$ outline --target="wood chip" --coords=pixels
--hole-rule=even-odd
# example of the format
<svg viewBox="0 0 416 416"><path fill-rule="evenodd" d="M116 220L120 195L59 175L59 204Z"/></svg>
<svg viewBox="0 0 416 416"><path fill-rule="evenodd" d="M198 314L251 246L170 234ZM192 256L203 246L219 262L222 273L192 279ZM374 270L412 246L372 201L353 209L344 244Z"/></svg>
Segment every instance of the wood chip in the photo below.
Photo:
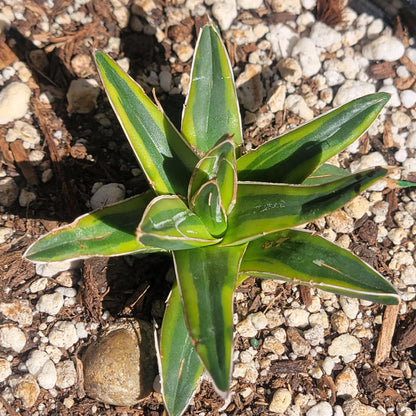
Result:
<svg viewBox="0 0 416 416"><path fill-rule="evenodd" d="M405 55L404 54L400 60L401 64L403 64L408 70L410 72L415 75L416 75L416 64L412 61Z"/></svg>
<svg viewBox="0 0 416 416"><path fill-rule="evenodd" d="M10 168L15 169L14 162L13 154L10 150L9 145L6 141L3 132L0 132L0 152L2 153L4 160L8 166Z"/></svg>
<svg viewBox="0 0 416 416"><path fill-rule="evenodd" d="M300 285L299 287L302 300L303 304L307 307L310 305L311 305L312 300L311 299L311 288L303 285Z"/></svg>
<svg viewBox="0 0 416 416"><path fill-rule="evenodd" d="M396 62L384 62L380 63L374 64L369 67L369 72L372 77L377 80L396 77L396 73L394 68L396 64Z"/></svg>
<svg viewBox="0 0 416 416"><path fill-rule="evenodd" d="M385 361L389 356L392 344L393 335L395 330L396 322L399 310L399 305L387 305L384 313L383 320L379 337L378 341L374 360L375 364L379 364Z"/></svg>
<svg viewBox="0 0 416 416"><path fill-rule="evenodd" d="M13 155L15 161L18 167L21 171L27 182L31 185L39 185L39 179L34 168L31 164L28 157L27 150L24 148L21 140L17 140L9 144L10 148Z"/></svg>
<svg viewBox="0 0 416 416"><path fill-rule="evenodd" d="M408 78L395 78L394 80L394 84L398 90L405 90L410 88L414 83L415 82L415 78L414 77L410 75Z"/></svg>
<svg viewBox="0 0 416 416"><path fill-rule="evenodd" d="M368 151L369 153L371 147L370 144L370 140L369 136L367 132L365 132L361 137L359 140L359 150L361 154L368 154Z"/></svg>
<svg viewBox="0 0 416 416"><path fill-rule="evenodd" d="M2 70L6 67L11 66L14 62L18 61L18 57L16 55L10 48L5 41L5 39L4 35L0 37L0 70Z"/></svg>
<svg viewBox="0 0 416 416"><path fill-rule="evenodd" d="M273 374L288 374L307 373L312 364L312 362L308 360L297 360L293 361L289 360L281 360L276 362L271 365L271 370Z"/></svg>
<svg viewBox="0 0 416 416"><path fill-rule="evenodd" d="M383 143L385 147L390 148L388 147L392 147L395 145L393 139L392 127L392 123L390 119L387 119L384 126L383 141Z"/></svg>

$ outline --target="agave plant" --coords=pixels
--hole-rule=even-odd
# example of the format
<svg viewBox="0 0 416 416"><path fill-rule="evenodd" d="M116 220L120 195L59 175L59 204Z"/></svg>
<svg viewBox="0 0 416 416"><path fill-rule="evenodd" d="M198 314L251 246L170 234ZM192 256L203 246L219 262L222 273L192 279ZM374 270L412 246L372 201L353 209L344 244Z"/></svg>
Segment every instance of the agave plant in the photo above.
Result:
<svg viewBox="0 0 416 416"><path fill-rule="evenodd" d="M324 290L386 304L397 304L399 299L397 292L382 276L348 251L312 233L296 227L336 210L388 173L388 169L379 167L352 174L324 162L355 141L369 127L390 97L384 93L365 96L328 113L243 155L241 122L232 69L218 31L210 22L200 31L191 73L191 82L183 113L181 132L177 130L157 103L148 98L140 86L102 52L95 52L96 64L109 99L150 185L147 192L80 217L71 224L57 229L42 237L27 250L25 257L34 262L49 262L94 256L113 256L164 251L172 255L176 274L176 282L168 299L159 341L159 360L165 406L171 415L180 415L186 408L205 368L219 392L228 392L230 382L233 332L232 323L233 291L248 276L314 285Z"/></svg>

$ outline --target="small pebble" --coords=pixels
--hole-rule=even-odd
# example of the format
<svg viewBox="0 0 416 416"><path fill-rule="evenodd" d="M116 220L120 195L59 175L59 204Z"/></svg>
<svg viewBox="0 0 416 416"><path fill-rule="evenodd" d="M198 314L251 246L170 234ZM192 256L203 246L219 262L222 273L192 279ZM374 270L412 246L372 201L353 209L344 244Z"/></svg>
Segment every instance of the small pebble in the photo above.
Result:
<svg viewBox="0 0 416 416"><path fill-rule="evenodd" d="M356 375L353 369L347 366L336 378L335 383L337 390L337 397L348 398L353 398L357 396L359 392L358 387L358 380Z"/></svg>
<svg viewBox="0 0 416 416"><path fill-rule="evenodd" d="M19 189L16 183L13 178L10 177L0 178L0 205L7 207L11 206L17 200L19 193Z"/></svg>
<svg viewBox="0 0 416 416"><path fill-rule="evenodd" d="M0 124L6 124L14 120L22 118L28 111L31 92L30 88L25 84L21 82L12 82L0 91Z"/></svg>
<svg viewBox="0 0 416 416"><path fill-rule="evenodd" d="M5 359L0 358L0 383L4 382L12 373L12 367L10 362Z"/></svg>
<svg viewBox="0 0 416 416"><path fill-rule="evenodd" d="M30 374L26 374L22 376L15 375L9 378L8 382L12 390L14 396L22 401L23 407L28 408L32 407L35 403L40 393L40 388L34 376Z"/></svg>
<svg viewBox="0 0 416 416"><path fill-rule="evenodd" d="M100 90L98 83L93 79L78 79L71 81L71 83L66 96L67 97L68 105L67 109L68 113L72 113L87 114L96 108L97 100Z"/></svg>
<svg viewBox="0 0 416 416"><path fill-rule="evenodd" d="M33 320L32 313L32 309L28 300L15 300L10 303L0 303L0 311L6 318L18 323L21 327L30 326Z"/></svg>
<svg viewBox="0 0 416 416"><path fill-rule="evenodd" d="M49 333L49 342L53 345L57 347L68 349L78 341L78 337L75 326L72 322L68 321L57 321L54 325Z"/></svg>
<svg viewBox="0 0 416 416"><path fill-rule="evenodd" d="M345 401L342 407L345 413L345 416L384 416L384 413L377 409L373 407L366 405L362 403L357 399L352 399Z"/></svg>
<svg viewBox="0 0 416 416"><path fill-rule="evenodd" d="M56 386L61 389L68 388L76 384L77 380L77 373L73 362L68 359L57 363L56 368L57 378L56 382Z"/></svg>
<svg viewBox="0 0 416 416"><path fill-rule="evenodd" d="M58 314L64 303L64 299L62 293L53 293L51 294L45 294L40 297L36 305L36 308L39 312L48 314L49 315L54 315Z"/></svg>
<svg viewBox="0 0 416 416"><path fill-rule="evenodd" d="M306 327L309 323L309 317L310 313L307 311L303 309L297 308L289 308L284 311L284 315L287 321L287 325L291 327L295 327L302 328Z"/></svg>
<svg viewBox="0 0 416 416"><path fill-rule="evenodd" d="M359 311L359 301L357 298L353 298L345 296L340 296L340 304L344 312L349 319L355 319Z"/></svg>
<svg viewBox="0 0 416 416"><path fill-rule="evenodd" d="M123 200L125 197L125 189L124 185L116 183L110 183L100 187L92 196L90 202L91 208L94 210L114 203Z"/></svg>
<svg viewBox="0 0 416 416"><path fill-rule="evenodd" d="M361 344L359 340L353 336L348 334L343 334L333 339L328 349L328 354L331 356L339 356L343 357L347 356L351 356L359 353L361 349Z"/></svg>
<svg viewBox="0 0 416 416"><path fill-rule="evenodd" d="M284 388L278 388L273 395L273 396L272 400L269 406L269 410L272 412L281 414L285 413L291 403L292 399L292 395L291 393L288 389Z"/></svg>
<svg viewBox="0 0 416 416"><path fill-rule="evenodd" d="M313 406L306 412L306 416L332 416L333 414L332 406L327 402L321 402Z"/></svg>
<svg viewBox="0 0 416 416"><path fill-rule="evenodd" d="M6 349L10 349L18 353L22 351L26 344L27 339L25 333L20 329L17 326L6 324L0 328L0 346Z"/></svg>

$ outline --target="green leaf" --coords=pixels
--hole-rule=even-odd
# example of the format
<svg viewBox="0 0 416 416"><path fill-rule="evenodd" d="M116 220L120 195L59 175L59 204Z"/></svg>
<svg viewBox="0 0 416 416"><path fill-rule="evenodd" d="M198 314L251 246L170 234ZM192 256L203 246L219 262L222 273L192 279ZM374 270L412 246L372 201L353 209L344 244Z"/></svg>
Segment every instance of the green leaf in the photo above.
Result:
<svg viewBox="0 0 416 416"><path fill-rule="evenodd" d="M232 306L233 292L240 262L246 246L242 245L231 247L206 247L189 250L178 251L174 253L175 268L185 310L185 317L191 337L198 354L219 390L225 391L229 388L232 350Z"/></svg>
<svg viewBox="0 0 416 416"><path fill-rule="evenodd" d="M226 134L233 136L234 141L237 146L241 144L242 140L241 121L231 65L225 48L218 32L212 24L208 24L200 31L193 62L190 88L185 105L182 121L182 134L200 155L204 154L217 144L219 138Z"/></svg>
<svg viewBox="0 0 416 416"><path fill-rule="evenodd" d="M168 299L161 330L160 347L160 360L159 364L161 368L160 372L162 377L162 390L166 408L170 416L181 416L186 409L196 389L199 380L203 371L203 366L191 341L185 322L182 304L179 291L177 284L174 284L172 291Z"/></svg>
<svg viewBox="0 0 416 416"><path fill-rule="evenodd" d="M225 136L220 143L209 151L198 163L195 168L191 178L188 190L188 200L190 201L196 192L208 181L215 179L218 185L220 192L222 204L226 212L230 212L235 203L237 186L236 160L233 140L231 136Z"/></svg>
<svg viewBox="0 0 416 416"><path fill-rule="evenodd" d="M239 182L236 205L228 218L228 228L220 245L233 245L242 243L272 232L306 223L341 207L359 193L387 174L388 170L381 168L375 168L348 176L325 184L308 186L304 185L271 184L263 183Z"/></svg>
<svg viewBox="0 0 416 416"><path fill-rule="evenodd" d="M239 180L288 183L300 183L305 179L320 165L352 143L364 133L377 116L390 97L388 93L377 93L360 98L327 113L300 127L280 137L265 143L252 152L246 154L237 160L237 168Z"/></svg>
<svg viewBox="0 0 416 416"><path fill-rule="evenodd" d="M377 272L347 250L332 243L323 238L304 231L292 230L284 230L258 239L249 243L241 264L240 274L264 278L280 279L295 283L311 285L327 291L368 300L374 302L388 304L398 304L399 297L394 287Z"/></svg>
<svg viewBox="0 0 416 416"><path fill-rule="evenodd" d="M110 58L98 50L95 54L96 64L109 99L136 156L153 189L159 194L175 194L186 195L189 179L198 159L190 147L160 108L155 105L146 95L141 87L130 77Z"/></svg>
<svg viewBox="0 0 416 416"><path fill-rule="evenodd" d="M221 199L219 188L215 180L211 180L203 185L191 200L190 207L202 221L211 235L215 237L219 237L223 235L227 227L227 220L225 211Z"/></svg>
<svg viewBox="0 0 416 416"><path fill-rule="evenodd" d="M148 206L145 211L136 232L136 237L138 241L147 246L153 246L168 250L180 250L214 244L220 241L211 236L201 219L193 212L189 209L180 197L176 196L160 196L153 199Z"/></svg>
<svg viewBox="0 0 416 416"><path fill-rule="evenodd" d="M154 191L148 191L137 196L100 209L80 217L70 224L56 229L42 237L28 248L24 256L29 260L35 262L50 262L86 258L93 256L115 256L127 254L155 252L161 249L147 246L137 242L135 236L136 227L148 204L154 196Z"/></svg>
<svg viewBox="0 0 416 416"><path fill-rule="evenodd" d="M315 185L322 184L333 181L340 178L348 176L350 173L346 170L335 166L330 164L323 164L302 182L303 185Z"/></svg>

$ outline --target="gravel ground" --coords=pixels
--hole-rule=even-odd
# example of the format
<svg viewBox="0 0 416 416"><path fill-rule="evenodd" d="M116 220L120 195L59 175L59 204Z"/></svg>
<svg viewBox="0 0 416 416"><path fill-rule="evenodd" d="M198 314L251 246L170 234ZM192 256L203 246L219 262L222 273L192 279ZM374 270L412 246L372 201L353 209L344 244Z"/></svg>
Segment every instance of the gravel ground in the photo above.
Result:
<svg viewBox="0 0 416 416"><path fill-rule="evenodd" d="M389 103L365 135L330 162L354 171L380 165L395 166L390 178L416 181L416 45L398 19L394 30L379 18L347 7L341 11L330 2L311 0L174 0L118 0L38 1L0 0L0 310L0 415L164 415L161 396L157 389L137 405L109 405L90 397L81 361L86 348L102 330L120 324L120 318L139 318L160 323L171 277L169 262L164 257L105 259L92 259L85 262L34 266L22 260L22 252L40 235L92 209L142 191L147 187L100 86L90 53L92 45L109 53L150 92L153 88L171 118L178 124L188 82L196 31L210 15L220 26L233 64L245 128L246 150L250 149L326 111L365 94L382 91L392 94ZM388 180L379 182L339 211L306 226L360 256L390 280L403 293L400 306L388 307L276 281L248 279L235 294L235 360L231 394L225 401L219 398L207 380L203 381L187 415L228 415L353 416L414 415L416 407L416 298L415 236L416 189L392 189Z"/></svg>

